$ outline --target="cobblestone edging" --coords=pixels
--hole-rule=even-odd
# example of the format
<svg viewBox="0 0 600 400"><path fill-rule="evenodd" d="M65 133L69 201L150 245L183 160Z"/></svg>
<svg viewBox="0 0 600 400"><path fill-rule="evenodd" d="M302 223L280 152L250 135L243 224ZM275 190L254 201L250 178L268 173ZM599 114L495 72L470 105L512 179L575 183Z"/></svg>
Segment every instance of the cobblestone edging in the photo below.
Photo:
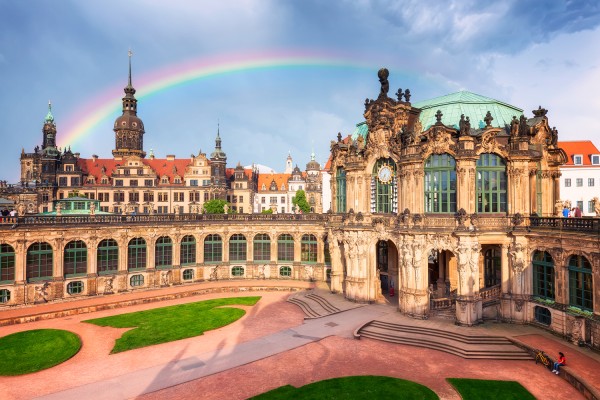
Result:
<svg viewBox="0 0 600 400"><path fill-rule="evenodd" d="M585 399L592 400L600 400L600 391L588 383L580 376L577 373L567 366L561 366L560 371L560 376L583 395ZM535 348L520 341L514 338L507 338L517 346L520 347L530 352L535 359L536 350ZM552 363L555 360L550 359Z"/></svg>
<svg viewBox="0 0 600 400"><path fill-rule="evenodd" d="M6 326L69 316L125 307L183 298L218 293L236 293L262 291L288 291L293 292L302 290L306 290L306 287L297 286L233 286L231 287L215 287L198 289L175 293L159 295L150 297L133 299L129 300L115 301L108 303L78 307L74 307L61 310L37 313L28 315L5 318L0 320L0 326Z"/></svg>

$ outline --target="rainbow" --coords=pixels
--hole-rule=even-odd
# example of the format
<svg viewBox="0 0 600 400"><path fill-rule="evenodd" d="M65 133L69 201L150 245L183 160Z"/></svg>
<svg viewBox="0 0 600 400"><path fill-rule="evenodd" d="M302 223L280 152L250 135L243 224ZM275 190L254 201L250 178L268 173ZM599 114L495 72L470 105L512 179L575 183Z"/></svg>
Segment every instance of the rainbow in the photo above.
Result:
<svg viewBox="0 0 600 400"><path fill-rule="evenodd" d="M134 73L133 82L137 92L136 97L141 99L178 86L202 79L245 71L283 68L290 67L345 68L378 70L371 64L357 62L355 55L352 57L327 53L293 51L295 52L276 52L245 55L236 54L232 55L224 55L212 58L201 58L189 60L185 62L168 66L142 75L138 78ZM107 119L114 116L121 108L122 87L127 78L124 74L123 83L111 86L76 110L64 122L64 134L57 135L58 145L62 147L75 144L90 133Z"/></svg>

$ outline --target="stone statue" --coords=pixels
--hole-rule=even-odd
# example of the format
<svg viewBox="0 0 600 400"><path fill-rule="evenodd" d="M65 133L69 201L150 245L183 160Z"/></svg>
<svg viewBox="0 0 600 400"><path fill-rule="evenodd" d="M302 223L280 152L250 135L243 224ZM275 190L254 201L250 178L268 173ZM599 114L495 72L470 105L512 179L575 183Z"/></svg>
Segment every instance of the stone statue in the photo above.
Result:
<svg viewBox="0 0 600 400"><path fill-rule="evenodd" d="M166 271L161 271L161 286L169 286L170 284L171 269Z"/></svg>
<svg viewBox="0 0 600 400"><path fill-rule="evenodd" d="M49 286L49 282L45 282L41 285L39 285L35 286L34 303L41 302L47 302L47 289Z"/></svg>
<svg viewBox="0 0 600 400"><path fill-rule="evenodd" d="M510 124L510 134L513 138L514 137L518 136L519 126L519 121L516 116L513 116L513 117Z"/></svg>
<svg viewBox="0 0 600 400"><path fill-rule="evenodd" d="M525 258L524 250L523 246L519 243L515 243L509 250L509 255L511 256L513 272L516 279L517 286L516 290L520 291L522 294L522 274L524 269L525 263L524 256Z"/></svg>
<svg viewBox="0 0 600 400"><path fill-rule="evenodd" d="M110 276L106 278L104 288L104 294L109 294L113 293L113 284L115 276Z"/></svg>
<svg viewBox="0 0 600 400"><path fill-rule="evenodd" d="M600 215L600 201L598 197L594 197L592 200L592 201L594 205L594 211L597 217L599 217Z"/></svg>
<svg viewBox="0 0 600 400"><path fill-rule="evenodd" d="M223 208L224 210L224 214L228 214L229 208L229 207L226 203Z"/></svg>
<svg viewBox="0 0 600 400"><path fill-rule="evenodd" d="M26 205L23 203L19 203L17 206L18 217L19 216L24 216L26 213Z"/></svg>
<svg viewBox="0 0 600 400"><path fill-rule="evenodd" d="M389 82L387 78L389 77L389 71L385 68L381 68L378 72L379 82L380 80L381 86L380 93L379 97L381 98L386 97L389 90Z"/></svg>
<svg viewBox="0 0 600 400"><path fill-rule="evenodd" d="M95 212L96 206L94 202L93 201L90 205L90 215L95 215Z"/></svg>
<svg viewBox="0 0 600 400"><path fill-rule="evenodd" d="M56 206L56 215L59 216L60 216L62 211L62 207L61 203L57 203Z"/></svg>

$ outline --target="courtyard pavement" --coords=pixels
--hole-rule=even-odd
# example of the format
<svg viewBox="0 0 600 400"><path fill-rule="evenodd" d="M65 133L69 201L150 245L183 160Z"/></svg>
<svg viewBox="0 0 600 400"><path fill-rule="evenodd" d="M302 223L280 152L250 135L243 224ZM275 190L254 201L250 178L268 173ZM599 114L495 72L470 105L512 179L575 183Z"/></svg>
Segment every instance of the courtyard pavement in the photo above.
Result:
<svg viewBox="0 0 600 400"><path fill-rule="evenodd" d="M83 339L82 351L66 362L44 371L16 377L0 377L1 399L158 399L244 399L286 384L300 386L323 379L352 375L386 375L411 380L428 386L443 399L460 399L458 395L444 379L450 377L511 380L517 380L538 398L583 398L580 394L563 379L531 361L468 360L440 351L367 339L355 340L352 334L357 327L373 319L434 327L458 332L510 336L553 355L559 351L566 353L568 367L600 389L600 357L589 350L576 347L542 330L522 325L488 323L472 328L455 327L451 321L434 319L423 321L407 318L398 313L394 304L366 305L321 318L306 320L300 308L285 301L291 292L278 290L249 291L250 286L282 288L282 281L227 281L124 294L119 299L137 298L143 304L1 327L0 336L31 329L58 328L75 332ZM80 322L88 319L214 298L243 296L258 295L263 297L255 306L244 306L246 315L234 323L197 337L109 355L115 340L127 329L103 327ZM115 296L101 296L76 302L55 303L0 312L0 320L12 316L72 308L81 304L100 305L115 302ZM227 286L227 291L148 303L142 302L144 298L171 293L178 294L208 285ZM341 296L327 296L329 300L341 306L346 303ZM288 281L289 286L311 288L308 283ZM244 292L231 292L242 287Z"/></svg>

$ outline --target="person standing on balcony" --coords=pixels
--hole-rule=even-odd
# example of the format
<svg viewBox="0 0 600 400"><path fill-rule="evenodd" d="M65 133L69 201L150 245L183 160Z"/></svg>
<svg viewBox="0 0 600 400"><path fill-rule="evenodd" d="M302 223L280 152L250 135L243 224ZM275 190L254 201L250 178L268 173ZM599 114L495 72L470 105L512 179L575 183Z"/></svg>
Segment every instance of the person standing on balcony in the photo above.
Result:
<svg viewBox="0 0 600 400"><path fill-rule="evenodd" d="M574 212L574 217L579 218L583 217L582 216L582 213L579 207L575 207Z"/></svg>
<svg viewBox="0 0 600 400"><path fill-rule="evenodd" d="M566 206L565 205L562 211L562 215L564 218L568 218L569 216L569 208Z"/></svg>

